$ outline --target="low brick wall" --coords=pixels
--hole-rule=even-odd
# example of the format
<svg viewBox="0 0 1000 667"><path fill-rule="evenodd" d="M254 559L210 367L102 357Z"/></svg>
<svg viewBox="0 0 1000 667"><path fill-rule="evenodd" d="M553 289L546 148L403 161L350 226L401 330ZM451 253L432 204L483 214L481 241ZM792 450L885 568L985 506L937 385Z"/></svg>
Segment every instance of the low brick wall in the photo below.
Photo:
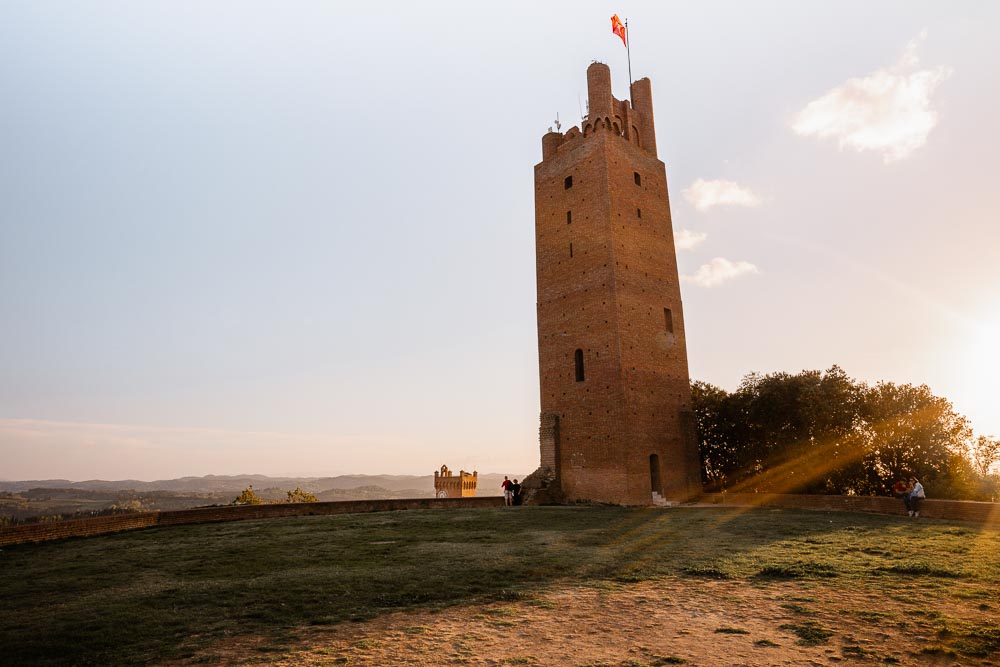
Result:
<svg viewBox="0 0 1000 667"><path fill-rule="evenodd" d="M702 496L704 502L728 505L777 507L781 508L857 512L906 515L905 505L901 499L885 497L867 496L863 497L851 496L774 494L732 493L713 493ZM921 517L978 522L1000 528L1000 503L931 499L925 499L921 504L920 511Z"/></svg>
<svg viewBox="0 0 1000 667"><path fill-rule="evenodd" d="M148 512L14 526L0 529L0 547L19 544L98 535L151 527L285 517L331 515L425 509L477 508L502 506L502 497L493 497L377 500L211 507L183 510ZM702 496L702 502L732 506L759 506L795 509L859 512L906 515L902 501L896 498L811 495L729 493L713 493ZM1000 503L926 499L921 506L921 517L969 521L1000 528Z"/></svg>
<svg viewBox="0 0 1000 667"><path fill-rule="evenodd" d="M504 503L502 497L494 497L372 500L209 507L183 510L147 512L12 526L0 529L0 547L18 544L47 541L72 537L92 536L151 527L301 516L332 515L406 510L499 507Z"/></svg>

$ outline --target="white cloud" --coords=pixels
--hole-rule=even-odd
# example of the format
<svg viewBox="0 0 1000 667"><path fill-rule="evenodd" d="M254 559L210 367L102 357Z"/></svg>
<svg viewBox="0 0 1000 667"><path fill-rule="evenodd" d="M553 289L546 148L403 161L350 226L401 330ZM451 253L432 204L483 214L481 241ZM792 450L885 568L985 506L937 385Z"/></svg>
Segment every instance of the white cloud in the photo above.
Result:
<svg viewBox="0 0 1000 667"><path fill-rule="evenodd" d="M928 135L938 122L938 114L930 107L931 97L936 87L952 73L947 66L918 70L917 46L927 35L923 32L920 37L908 43L901 58L895 65L878 70L862 78L853 78L810 103L796 116L792 124L793 131L802 136L815 136L820 139L836 138L841 149L847 147L858 151L871 150L881 152L885 163L905 158L925 144Z"/></svg>
<svg viewBox="0 0 1000 667"><path fill-rule="evenodd" d="M743 187L733 181L719 180L708 181L698 178L689 188L685 189L682 193L686 200L692 204L697 211L705 211L716 205L756 207L763 201L748 188Z"/></svg>
<svg viewBox="0 0 1000 667"><path fill-rule="evenodd" d="M708 234L700 232L696 232L686 229L681 229L674 232L675 245L677 250L689 250L694 248L706 240Z"/></svg>
<svg viewBox="0 0 1000 667"><path fill-rule="evenodd" d="M707 264L702 265L693 276L681 276L681 281L690 282L703 287L713 287L742 275L758 273L758 268L749 262L741 261L733 262L724 258L717 257Z"/></svg>

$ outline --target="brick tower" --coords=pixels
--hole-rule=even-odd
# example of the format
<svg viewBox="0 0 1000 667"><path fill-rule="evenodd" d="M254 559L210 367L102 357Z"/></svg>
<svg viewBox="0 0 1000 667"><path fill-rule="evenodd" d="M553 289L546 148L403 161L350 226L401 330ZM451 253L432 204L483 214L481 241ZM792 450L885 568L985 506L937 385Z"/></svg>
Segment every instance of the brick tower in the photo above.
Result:
<svg viewBox="0 0 1000 667"><path fill-rule="evenodd" d="M537 308L541 393L540 468L527 484L539 486L539 498L570 502L580 500L637 505L690 498L701 492L700 467L692 412L683 318L664 162L657 158L650 80L644 78L632 84L632 103L613 98L609 66L595 62L587 69L589 112L582 124L563 133L550 131L542 137L543 160L535 166Z"/></svg>

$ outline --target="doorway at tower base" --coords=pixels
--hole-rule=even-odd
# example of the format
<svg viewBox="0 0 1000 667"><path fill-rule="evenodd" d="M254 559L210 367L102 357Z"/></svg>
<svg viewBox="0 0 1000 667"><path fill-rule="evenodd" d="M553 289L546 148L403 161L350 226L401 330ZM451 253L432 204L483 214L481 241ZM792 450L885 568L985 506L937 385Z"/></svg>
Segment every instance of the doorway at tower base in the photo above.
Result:
<svg viewBox="0 0 1000 667"><path fill-rule="evenodd" d="M565 503L565 499L557 473L559 451L559 414L550 412L543 412L540 416L539 436L540 454L540 467L522 481L523 504L537 505Z"/></svg>
<svg viewBox="0 0 1000 667"><path fill-rule="evenodd" d="M541 412L539 431L540 466L522 481L523 502L527 505L541 505L586 503L638 506L650 505L668 507L683 503L696 501L704 494L700 475L701 465L694 414L687 410L682 410L680 415L683 456L678 457L679 469L685 473L679 477L673 475L665 485L659 481L660 457L657 453L650 456L650 489L648 494L627 493L628 480L611 481L611 492L603 494L601 498L583 498L566 491L567 484L572 486L572 480L563 479L559 473L561 460L560 417L556 412ZM617 471L611 470L609 475L602 475L597 471L592 471L603 477L615 478ZM619 488L620 493L615 493L613 488Z"/></svg>

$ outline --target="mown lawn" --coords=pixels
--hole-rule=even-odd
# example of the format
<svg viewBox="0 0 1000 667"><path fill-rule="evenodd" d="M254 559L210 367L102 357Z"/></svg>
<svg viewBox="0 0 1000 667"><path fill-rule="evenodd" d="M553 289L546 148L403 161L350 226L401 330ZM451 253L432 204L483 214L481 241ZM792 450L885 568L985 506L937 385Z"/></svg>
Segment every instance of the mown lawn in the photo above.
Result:
<svg viewBox="0 0 1000 667"><path fill-rule="evenodd" d="M519 599L548 586L566 582L631 582L678 574L697 582L706 578L738 579L757 586L779 578L808 581L820 598L824 589L879 589L890 600L928 600L928 628L939 634L941 651L982 656L1000 651L1000 533L968 524L859 514L707 508L633 509L610 507L526 507L293 518L155 529L102 537L6 548L0 552L0 662L7 664L142 664L161 658L188 657L226 636L249 633L270 635L278 645L304 625L327 625L367 619L390 610ZM972 622L934 614L932 600L945 598L972 605L982 616Z"/></svg>

